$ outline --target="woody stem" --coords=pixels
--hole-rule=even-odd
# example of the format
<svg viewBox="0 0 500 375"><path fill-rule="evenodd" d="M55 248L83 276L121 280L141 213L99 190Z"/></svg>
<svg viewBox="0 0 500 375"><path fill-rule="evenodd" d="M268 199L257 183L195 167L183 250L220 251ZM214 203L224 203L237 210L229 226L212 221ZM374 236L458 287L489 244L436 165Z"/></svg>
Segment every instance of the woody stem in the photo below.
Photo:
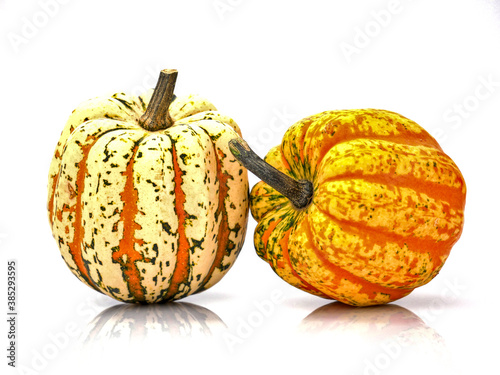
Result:
<svg viewBox="0 0 500 375"><path fill-rule="evenodd" d="M145 112L139 120L139 124L145 129L151 131L156 131L168 128L174 123L169 114L169 107L174 97L174 90L178 72L174 69L165 69L160 72L159 78L148 106Z"/></svg>
<svg viewBox="0 0 500 375"><path fill-rule="evenodd" d="M289 199L293 206L299 210L308 207L312 200L313 196L313 184L307 180L296 180L273 167L258 156L248 145L242 138L236 138L229 141L229 148L238 161L246 168L262 180Z"/></svg>

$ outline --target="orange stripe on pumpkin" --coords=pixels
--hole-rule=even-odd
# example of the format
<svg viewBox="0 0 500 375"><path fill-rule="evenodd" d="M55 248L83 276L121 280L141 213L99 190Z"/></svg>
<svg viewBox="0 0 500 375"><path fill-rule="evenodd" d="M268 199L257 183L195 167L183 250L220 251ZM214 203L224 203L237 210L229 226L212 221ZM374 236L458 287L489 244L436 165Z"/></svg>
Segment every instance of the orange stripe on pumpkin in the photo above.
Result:
<svg viewBox="0 0 500 375"><path fill-rule="evenodd" d="M49 220L51 228L52 228L54 219L54 203L56 190L59 177L59 173L55 174L57 175L52 176L52 180L51 195L49 199L47 209L48 207L49 215Z"/></svg>
<svg viewBox="0 0 500 375"><path fill-rule="evenodd" d="M362 221L342 220L332 215L318 206L315 206L319 211L340 226L345 233L363 238L364 243L367 248L372 248L377 245L384 248L387 243L392 242L396 244L401 248L407 246L412 252L419 253L431 253L433 257L436 256L448 255L453 245L458 240L459 234L454 236L451 232L448 240L438 242L434 239L430 238L419 238L414 236L412 232L408 232L407 236L404 236L392 233L386 228L368 226L366 221Z"/></svg>
<svg viewBox="0 0 500 375"><path fill-rule="evenodd" d="M184 174L179 165L175 145L172 141L172 155L174 175L175 208L175 212L178 218L178 241L177 260L167 293L164 299L167 300L173 298L179 291L180 285L188 283L189 271L189 252L190 246L186 234L185 228L187 215L184 208L184 205L186 201L186 195L182 189L182 175Z"/></svg>
<svg viewBox="0 0 500 375"><path fill-rule="evenodd" d="M424 194L437 201L448 202L453 209L463 210L465 205L464 195L465 196L464 188L465 184L461 178L460 183L460 187L456 187L427 181L417 178L411 174L405 175L397 175L382 173L368 175L361 171L357 170L344 173L340 175L321 181L324 183L331 181L339 181L356 179L360 179L370 183L378 184L387 186L388 190L394 189L394 187L407 188L415 190L416 194Z"/></svg>
<svg viewBox="0 0 500 375"><path fill-rule="evenodd" d="M87 161L90 150L96 141L92 142L94 143L82 147L83 158L78 164L78 170L75 183L76 185L74 192L76 192L76 204L70 207L66 205L57 213L58 220L62 220L62 212L66 209L75 214L74 225L74 232L73 241L68 244L69 248L69 252L81 276L89 286L99 291L99 290L90 276L88 270L82 257L82 249L85 230L82 215L82 199L85 183L85 178L87 174Z"/></svg>
<svg viewBox="0 0 500 375"><path fill-rule="evenodd" d="M268 241L270 236L276 227L282 220L281 216L280 218L275 218L272 220L270 222L268 227L264 232L261 238L264 245L267 246Z"/></svg>
<svg viewBox="0 0 500 375"><path fill-rule="evenodd" d="M123 190L120 194L123 205L123 209L120 215L120 219L123 223L123 236L119 243L119 250L113 252L112 257L113 261L119 263L122 268L124 279L127 283L130 292L136 301L141 302L145 302L145 291L141 283L142 279L138 268L136 264L137 261L148 261L135 248L135 244L143 245L143 241L135 238L135 231L143 228L135 222L135 218L139 212L137 207L138 195L137 189L134 186L134 161L140 142L145 138L143 137L136 142L132 151L132 155L127 165L126 169L122 174L126 179L125 186Z"/></svg>
<svg viewBox="0 0 500 375"><path fill-rule="evenodd" d="M352 120L345 111L331 111L337 112L337 116L333 118L319 114L310 118L302 120L309 129L308 139L315 140L307 145L301 145L305 150L305 154L308 159L304 161L306 164L318 165L330 149L334 146L341 143L357 139L381 140L408 145L419 146L425 146L436 149L441 151L442 149L433 137L421 127L421 132L410 132L404 123L416 125L414 122L398 114L392 112L381 110L367 110L364 114L357 116ZM381 119L385 119L387 123L392 125L392 132L387 134L376 133L369 125L370 120L381 121Z"/></svg>
<svg viewBox="0 0 500 375"><path fill-rule="evenodd" d="M289 251L288 247L290 234L294 228L292 227L286 231L282 237L279 242L279 246L281 247L283 258L291 272L293 276L295 276L302 284L300 288L301 289L308 292L324 298L331 298L307 282L297 273L292 264L289 255ZM281 268L283 266L277 265Z"/></svg>
<svg viewBox="0 0 500 375"><path fill-rule="evenodd" d="M222 268L222 262L227 250L231 251L235 246L233 242L229 240L230 231L229 227L227 210L224 203L225 199L228 195L229 188L227 182L230 177L227 173L223 173L220 160L225 157L221 149L218 150L217 165L217 178L219 182L219 204L215 216L220 218L219 230L217 236L217 246L216 255L210 269L201 284L202 289L208 281L216 268Z"/></svg>
<svg viewBox="0 0 500 375"><path fill-rule="evenodd" d="M290 172L290 175L296 178L302 179L303 178L311 178L305 175L308 171L308 165L304 163L304 140L309 129L309 126L313 124L308 118L301 121L300 125L297 123L292 126L286 133L280 148L280 150L283 156L284 164Z"/></svg>
<svg viewBox="0 0 500 375"><path fill-rule="evenodd" d="M414 289L402 288L394 289L371 283L360 277L354 275L348 271L331 263L321 251L313 245L313 234L308 220L304 220L305 224L305 230L307 234L310 247L315 255L325 267L327 269L334 275L334 283L330 286L335 289L341 282L343 278L353 283L360 285L361 287L358 293L366 294L370 300L375 300L376 296L376 293L381 293L390 295L391 301L402 298L410 293ZM333 296L330 298L338 299Z"/></svg>

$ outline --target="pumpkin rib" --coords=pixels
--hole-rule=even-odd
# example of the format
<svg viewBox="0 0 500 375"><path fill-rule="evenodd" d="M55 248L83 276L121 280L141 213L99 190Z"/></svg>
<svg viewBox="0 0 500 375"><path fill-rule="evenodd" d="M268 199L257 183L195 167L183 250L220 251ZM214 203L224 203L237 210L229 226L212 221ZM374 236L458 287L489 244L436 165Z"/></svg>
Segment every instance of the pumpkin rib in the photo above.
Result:
<svg viewBox="0 0 500 375"><path fill-rule="evenodd" d="M229 140L239 135L233 126L216 120L204 119L195 124L206 133L211 141L216 156L215 173L215 178L218 182L218 197L213 200L220 203L219 217L217 219L220 226L217 236L217 251L211 271L211 276L207 278L202 290L208 289L224 276L231 267L241 250L246 232L246 225L248 218L248 185L246 172L235 159L231 158L232 154L229 149Z"/></svg>
<svg viewBox="0 0 500 375"><path fill-rule="evenodd" d="M317 177L317 171L321 168L315 167L321 164L324 158L331 148L340 145L356 140L375 141L381 141L388 142L405 146L422 146L440 152L442 156L447 157L437 143L432 139L428 133L412 133L412 137L407 134L397 134L381 135L365 133L356 133L354 130L347 134L347 129L351 130L348 123L340 123L330 136L324 131L325 123L309 119L305 119L292 129L294 133L300 133L292 136L295 137L289 141L294 147L287 145L288 139L290 135L285 134L281 148L282 155L289 167L291 176L297 178L304 178L314 181ZM300 161L301 169L307 172L298 175L292 166ZM310 143L304 142L304 139L313 139ZM290 164L290 159L294 160L295 164ZM297 143L301 149L296 151ZM284 151L288 149L290 150L289 155ZM425 136L425 141L423 141L423 136Z"/></svg>
<svg viewBox="0 0 500 375"><path fill-rule="evenodd" d="M391 180L411 176L419 179L428 178L437 183L446 182L440 180L448 178L447 174L451 174L455 181L451 181L452 186L461 177L455 165L447 159L446 155L432 148L417 148L412 146L389 143L384 140L370 140L356 139L349 142L341 142L329 149L320 163L319 170L323 169L322 173L317 178L317 184L332 177L340 178L351 173L360 173L365 176L375 174L386 177ZM417 164L414 159L420 160Z"/></svg>
<svg viewBox="0 0 500 375"><path fill-rule="evenodd" d="M199 112L188 117L178 120L184 123L194 123L206 120L227 125L233 130L241 137L241 130L236 122L232 118L217 111L209 110L211 111L207 111ZM204 129L207 133L210 136L209 132L205 129Z"/></svg>
<svg viewBox="0 0 500 375"><path fill-rule="evenodd" d="M269 227L274 229L269 234L270 236L264 239L265 245L265 259L277 274L281 278L297 288L301 289L322 297L327 297L327 296L302 278L295 270L289 257L288 242L290 235L294 230L297 219L296 215L287 217L286 213L275 219ZM266 237L267 229L263 237Z"/></svg>
<svg viewBox="0 0 500 375"><path fill-rule="evenodd" d="M52 181L52 183L48 182L51 186L50 191L50 195L48 201L47 207L50 227L52 228L54 223L54 202L56 190L60 174L59 173L49 177Z"/></svg>
<svg viewBox="0 0 500 375"><path fill-rule="evenodd" d="M142 242L134 236L136 231L143 228L136 223L135 219L138 213L137 200L138 192L134 184L134 164L140 145L146 137L145 135L135 141L131 156L127 163L126 169L122 174L125 178L125 186L123 190L120 194L121 199L124 204L123 210L120 214L120 219L123 223L123 236L118 245L119 249L111 254L113 262L119 263L121 267L125 281L132 296L132 298L139 302L145 302L145 289L141 283L141 276L136 262L140 260L144 262L144 258L135 248L135 244Z"/></svg>
<svg viewBox="0 0 500 375"><path fill-rule="evenodd" d="M177 217L176 210L175 179L175 172L174 168L168 168L173 165L174 155L172 151L173 146L171 137L164 131L158 134L161 140L159 144L162 151L161 162L162 160L161 173L161 192L163 197L159 202L165 211L161 212L162 215L159 222L162 228L161 232L163 236L163 244L159 248L166 247L166 249L162 249L164 252L162 257L158 259L159 264L157 270L156 281L161 287L157 289L157 299L153 302L163 302L168 292L173 274L177 264L176 262L179 242L177 238L178 232L178 227L173 226L179 224L179 220L172 220ZM172 250L168 251L169 247Z"/></svg>
<svg viewBox="0 0 500 375"><path fill-rule="evenodd" d="M303 146L305 137L308 129L311 123L307 121L305 121L298 124L292 125L292 128L288 129L283 138L283 140L280 146L280 150L286 163L283 163L288 166L288 174L297 179L309 178L303 172L306 165L303 158Z"/></svg>
<svg viewBox="0 0 500 375"><path fill-rule="evenodd" d="M278 211L283 207L288 206L291 208L291 203L287 198L263 181L259 181L251 190L251 212L252 216L256 221L260 221L264 217L269 214ZM270 201L273 204L269 204Z"/></svg>
<svg viewBox="0 0 500 375"><path fill-rule="evenodd" d="M83 260L82 253L82 241L84 237L85 225L83 224L82 211L82 195L83 197L85 183L84 182L87 171L87 163L88 155L93 145L82 146L83 159L78 164L78 170L75 183L75 190L77 194L77 201L74 209L75 213L74 230L73 241L68 245L70 249L69 253L75 263L80 274L90 286L97 290L98 288L90 276L89 267Z"/></svg>
<svg viewBox="0 0 500 375"><path fill-rule="evenodd" d="M269 238L275 229L278 225L283 220L282 217L275 217L276 212L269 216L269 220L265 215L261 221L260 221L255 230L255 236L254 234L256 244L259 243L263 245L257 248L257 253L262 259L273 265L268 256L268 246ZM261 235L261 228L265 228Z"/></svg>
<svg viewBox="0 0 500 375"><path fill-rule="evenodd" d="M404 145L423 146L442 151L438 143L427 132L412 121L404 117L393 112L382 110L369 110L360 110L365 113L361 121L356 118L352 118L347 110L335 111L326 111L304 119L299 122L297 126L304 126L308 128L306 138L311 140L310 143L301 143L306 157L302 162L306 165L318 166L321 162L328 151L333 147L337 145L359 139L370 140L380 140ZM374 128L370 126L364 117L368 117L372 120L379 120L381 115L389 124L385 130L388 134L375 133ZM321 168L316 168L309 178L314 178L318 169ZM407 126L410 126L419 132L407 130ZM374 113L378 113L380 116L374 116ZM328 114L336 115L331 118ZM288 137L286 133L284 139Z"/></svg>
<svg viewBox="0 0 500 375"><path fill-rule="evenodd" d="M269 226L263 234L262 238L266 253L266 259L273 268L281 270L283 261L283 253L282 251L283 237L293 226L296 220L296 215L285 209L280 215L279 217L275 217L275 222L270 224Z"/></svg>
<svg viewBox="0 0 500 375"><path fill-rule="evenodd" d="M374 294L378 293L390 295L392 301L403 297L410 293L413 289L403 288L391 288L371 283L363 278L355 275L348 271L330 262L325 256L317 247L313 245L310 248L323 265L334 274L335 281L333 285L336 286L340 285L340 280L343 279L348 280L361 286L360 290L357 292L367 294L368 298L373 300L375 298ZM311 226L309 220L304 220L307 234L309 238L310 243L314 244Z"/></svg>
<svg viewBox="0 0 500 375"><path fill-rule="evenodd" d="M174 271L170 281L170 285L163 300L171 300L179 292L180 286L184 283L187 287L187 282L189 275L188 266L189 268L189 252L190 246L186 234L185 228L187 215L184 209L184 205L186 201L186 194L182 189L183 177L184 173L179 165L176 147L176 141L170 136L172 147L172 154L174 177L175 212L178 218L178 250L176 256L177 259Z"/></svg>
<svg viewBox="0 0 500 375"><path fill-rule="evenodd" d="M433 149L423 148L417 148L405 145L400 146L384 142L364 141L356 140L355 143L351 143L342 147L332 147L327 158L322 161L323 173L318 177L317 184L321 184L335 180L362 179L368 182L384 185L406 187L418 192L422 191L433 198L447 201L451 200L462 202L465 189L463 177L454 163L444 154Z"/></svg>
<svg viewBox="0 0 500 375"><path fill-rule="evenodd" d="M174 144L173 149L176 162L173 166L175 175L177 179L174 184L176 191L176 213L183 232L179 239L179 245L184 247L186 255L182 255L183 248L179 247L177 255L183 257L181 261L187 264L183 274L179 269L179 259L176 265L176 269L171 280L171 293L175 288L174 284L178 283L178 292L172 295L172 299L178 299L198 291L208 268L212 265L216 254L216 236L219 224L213 220L217 206L217 195L218 183L216 177L216 156L213 150L210 138L195 124L185 124L181 126L173 126L168 133ZM184 280L175 279L175 272L184 275ZM179 216L181 208L184 214ZM205 251L208 247L209 251Z"/></svg>
<svg viewBox="0 0 500 375"><path fill-rule="evenodd" d="M418 165L422 165L424 161L432 162L438 164L432 167L446 169L455 168L454 164L445 153L438 149L432 147L399 143L378 137L372 138L356 138L333 143L324 156L328 156L330 163L334 163L340 159L348 157L353 157L360 156L366 159L369 158L378 163L380 167L393 167L405 161L405 158L413 161L412 167ZM320 166L323 159L317 162ZM415 163L415 159L419 159L419 163ZM391 162L388 165L387 161Z"/></svg>
<svg viewBox="0 0 500 375"><path fill-rule="evenodd" d="M291 282L290 279L281 278L285 279L289 283L294 286L310 293L324 298L329 298L328 296L312 285L302 278L297 272L294 267L290 258L289 249L289 239L292 234L296 229L295 225L287 231L282 237L280 241L280 246L282 250L283 254L284 261L286 262L287 266L290 270L291 274L300 282L300 285L296 285L296 283ZM274 271L278 274L277 270Z"/></svg>
<svg viewBox="0 0 500 375"><path fill-rule="evenodd" d="M63 166L62 160L66 152L70 137L73 134L77 134L78 127L81 132L83 124L81 124L71 132L65 140L64 145L63 144L60 153L59 149L61 146L61 141L58 143L55 155L51 163L50 169L55 171L50 175L49 179L52 179L52 184L53 188L49 191L49 195L47 207L49 216L49 222L52 229L54 222L54 217L56 213L55 208L54 202L56 197L56 192ZM113 131L126 129L125 125L124 127L116 128L109 129L101 133L94 136L95 143L99 137ZM97 121L103 121L108 124L117 124L124 125L125 123L115 121L109 122L112 120L104 119L96 119L98 120L88 120L89 122L93 121L94 124ZM49 183L49 188L51 185Z"/></svg>
<svg viewBox="0 0 500 375"><path fill-rule="evenodd" d="M367 175L360 171L355 172L349 172L342 175L325 179L320 183L336 182L354 180L360 180L372 184L377 184L381 186L385 186L387 190L392 190L395 188L403 188L415 191L415 194L423 194L436 201L442 201L448 203L451 209L463 210L464 206L463 198L464 194L462 190L452 186L421 180L411 175L399 175L395 176L388 174L381 174Z"/></svg>
<svg viewBox="0 0 500 375"><path fill-rule="evenodd" d="M84 204L82 208L83 224L87 228L83 240L85 250L82 254L83 259L89 267L89 274L101 291L116 298L129 299L133 298L128 284L124 277L124 270L133 268L136 264L127 265L130 257L122 240L124 234L128 231L131 223L135 226L134 222L125 222L123 216L125 205L119 192L123 192L127 183L127 168L131 157L135 151L136 144L145 134L134 129L124 129L100 136L97 142L92 146L87 163L88 168L85 180L85 187ZM125 211L133 208L126 204ZM133 241L138 233L134 232ZM131 246L138 245L134 241ZM133 219L136 220L138 216L134 215ZM132 256L138 256L135 252ZM103 169L103 165L107 167Z"/></svg>
<svg viewBox="0 0 500 375"><path fill-rule="evenodd" d="M327 143L329 147L324 147L321 154L317 155L314 160L308 160L308 162L318 165L322 162L324 158L331 148L335 147L340 145L347 144L353 141L365 141L369 142L376 141L389 142L393 144L404 146L422 146L428 149L437 151L446 156L441 148L436 147L433 145L421 145L418 141L411 138L409 140L402 136L374 136L366 135L362 136L356 135L349 135L351 136L340 139L332 137L331 142ZM314 152L314 148L311 148L310 153Z"/></svg>
<svg viewBox="0 0 500 375"><path fill-rule="evenodd" d="M177 157L177 165L182 172L180 188L185 194L183 209L185 213L184 230L189 247L189 257L184 282L180 285L179 292L174 295L174 299L179 299L189 294L196 293L199 289L207 268L211 265L216 255L215 250L216 246L215 239L218 224L211 219L214 215L216 209L217 185L215 168L216 162L216 156L213 151L211 139L200 128L197 124L183 124L182 127L176 126L172 127L170 133L175 140L175 153ZM207 248L212 251L203 251Z"/></svg>
<svg viewBox="0 0 500 375"><path fill-rule="evenodd" d="M218 194L218 206L215 215L219 223L219 230L218 230L216 243L217 243L216 255L213 262L200 285L199 289L204 290L206 285L212 277L216 268L221 269L225 254L230 243L229 236L230 232L227 210L225 206L225 201L229 196L229 187L227 183L230 177L227 173L223 173L222 170L221 160L224 156L221 150L217 147L216 142L208 131L204 127L200 127L207 135L211 141L213 150L216 157L216 176L219 185Z"/></svg>
<svg viewBox="0 0 500 375"><path fill-rule="evenodd" d="M406 245L418 253L423 253L428 252L430 248L434 247L437 241L431 238L420 238L412 235L407 237L388 232L386 227L371 227L365 224L366 222L346 220L341 219L332 215L327 211L316 205L317 209L331 220L337 223L341 227L343 232L355 236L362 235L368 238L380 240L381 241L370 241L371 244L381 246L386 243L393 242L397 244L401 248ZM441 247L445 245L450 247L458 240L454 237L449 237L448 240L439 241Z"/></svg>
<svg viewBox="0 0 500 375"><path fill-rule="evenodd" d="M323 212L344 222L364 222L367 227L390 230L396 235L407 237L408 232L422 238L428 238L438 241L445 241L452 229L459 229L463 221L456 213L463 213L463 207L457 207L456 201L447 202L445 196L430 196L426 194L403 186L388 186L366 181L362 179L339 180L323 183L316 191L314 203Z"/></svg>
<svg viewBox="0 0 500 375"><path fill-rule="evenodd" d="M361 231L350 233L342 227L337 228L333 223L322 225L323 220L329 220L328 216L319 217L319 212L314 212L314 216L318 222L314 223L310 222L313 243L331 263L343 268L355 276L361 277L369 282L384 285L404 285L411 286L432 275L442 257L448 257L450 248L447 243L428 243L427 251L420 251L421 247L417 248L413 247L414 242L410 240L406 241L401 245L395 241L379 242L379 237L377 233L372 231Z"/></svg>
<svg viewBox="0 0 500 375"><path fill-rule="evenodd" d="M83 241L85 230L84 220L82 216L82 210L83 206L82 202L85 184L85 177L87 173L87 161L90 151L97 141L104 135L117 131L121 131L126 130L122 122L96 120L91 126L97 126L96 132L88 134L83 142L90 142L86 145L78 140L79 135L84 133L81 129L72 133L72 137L68 138L62 152L58 176L58 184L63 171L66 167L65 156L67 156L66 150L69 144L74 141L77 146L81 150L83 155L81 160L75 166L77 170L75 180L75 187L73 188L68 183L68 188L73 189L71 193L76 199L75 205L71 206L64 202L62 209L58 212L57 208L60 204L56 196L54 198L53 210L58 222L62 222L62 211L66 208L75 214L74 219L71 224L74 230L73 241L67 244L69 249L68 254L76 265L76 269L71 268L75 275L95 290L101 292L97 284L90 275L89 264L83 260L82 251ZM59 228L52 228L56 233ZM102 124L104 127L97 127ZM62 244L59 240L60 247ZM108 129L108 126L113 128Z"/></svg>
<svg viewBox="0 0 500 375"><path fill-rule="evenodd" d="M113 100L108 100L108 98L103 98L99 97L97 98L90 99L82 103L72 111L61 133L60 138L57 144L53 159L51 164L50 171L58 170L57 164L59 164L68 139L75 130L87 122L96 120L101 121L108 121L112 120L124 122L131 128L132 124L128 122L132 120L128 112L125 117L119 110L118 104Z"/></svg>
<svg viewBox="0 0 500 375"><path fill-rule="evenodd" d="M136 263L141 275L143 286L146 292L146 299L148 303L157 301L164 292L165 286L173 272L174 266L173 258L176 250L175 246L177 229L171 218L176 218L173 207L174 198L170 191L171 182L174 177L171 169L167 169L166 165L171 165L171 155L169 151L170 139L160 132L149 134L140 145L138 152L140 157L136 157L134 163L134 185L137 190L137 206L138 212L134 221L142 228L135 231L135 236L138 240L134 247L144 258ZM105 247L101 242L101 248ZM168 227L165 223L169 223Z"/></svg>

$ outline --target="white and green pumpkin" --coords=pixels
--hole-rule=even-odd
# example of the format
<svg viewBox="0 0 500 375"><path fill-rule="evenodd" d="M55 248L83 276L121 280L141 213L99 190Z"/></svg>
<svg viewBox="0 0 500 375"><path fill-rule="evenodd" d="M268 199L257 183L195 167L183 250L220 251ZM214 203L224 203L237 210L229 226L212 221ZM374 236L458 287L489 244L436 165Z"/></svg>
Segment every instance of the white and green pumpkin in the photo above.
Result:
<svg viewBox="0 0 500 375"><path fill-rule="evenodd" d="M233 264L242 247L246 231L248 211L248 183L246 171L233 156L228 147L228 140L242 135L238 126L231 118L218 112L209 101L194 95L176 98L173 93L177 71L163 70L156 88L138 97L122 94L86 101L73 111L62 133L50 167L48 190L48 214L53 235L57 242L63 258L73 273L85 284L118 300L126 302L154 303L176 300L207 289L219 281Z"/></svg>

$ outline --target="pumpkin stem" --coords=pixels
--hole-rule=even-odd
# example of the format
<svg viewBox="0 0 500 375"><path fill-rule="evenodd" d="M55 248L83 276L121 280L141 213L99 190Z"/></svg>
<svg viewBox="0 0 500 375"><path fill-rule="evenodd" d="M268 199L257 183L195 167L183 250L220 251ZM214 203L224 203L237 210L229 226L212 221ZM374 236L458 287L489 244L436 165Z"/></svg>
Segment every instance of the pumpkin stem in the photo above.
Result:
<svg viewBox="0 0 500 375"><path fill-rule="evenodd" d="M229 141L229 148L238 161L246 168L266 183L289 199L293 206L297 209L303 209L309 206L313 197L313 185L311 181L305 180L296 180L273 167L262 159L248 146L247 142L240 138L236 138Z"/></svg>
<svg viewBox="0 0 500 375"><path fill-rule="evenodd" d="M170 116L168 109L174 97L174 90L178 72L174 69L165 69L160 72L160 75L158 81L153 93L149 104L145 112L139 120L139 124L145 129L149 131L156 131L168 128L174 123Z"/></svg>

